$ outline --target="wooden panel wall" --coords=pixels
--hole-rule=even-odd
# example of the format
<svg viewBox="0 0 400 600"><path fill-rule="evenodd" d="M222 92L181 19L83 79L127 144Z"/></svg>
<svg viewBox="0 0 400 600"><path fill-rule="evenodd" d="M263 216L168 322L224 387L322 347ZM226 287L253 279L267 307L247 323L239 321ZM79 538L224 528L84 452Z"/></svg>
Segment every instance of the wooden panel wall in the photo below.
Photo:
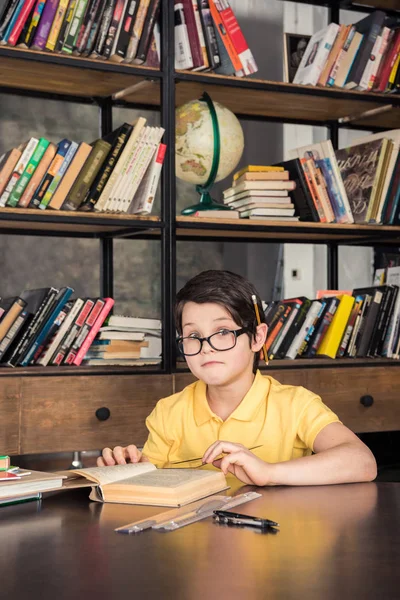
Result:
<svg viewBox="0 0 400 600"><path fill-rule="evenodd" d="M190 373L178 373L174 375L86 375L69 377L61 376L9 376L0 378L0 451L13 455L81 450L96 450L108 446L132 444L143 445L147 435L144 421L159 399L181 390L195 379ZM336 412L344 423L356 433L379 431L400 430L400 369L396 367L376 367L370 368L356 367L268 370L268 374L286 384L301 385L320 395L325 403ZM110 417L105 421L99 421L95 414L97 409L106 406L110 411ZM366 395L373 396L373 405L367 408L360 403L360 398Z"/></svg>

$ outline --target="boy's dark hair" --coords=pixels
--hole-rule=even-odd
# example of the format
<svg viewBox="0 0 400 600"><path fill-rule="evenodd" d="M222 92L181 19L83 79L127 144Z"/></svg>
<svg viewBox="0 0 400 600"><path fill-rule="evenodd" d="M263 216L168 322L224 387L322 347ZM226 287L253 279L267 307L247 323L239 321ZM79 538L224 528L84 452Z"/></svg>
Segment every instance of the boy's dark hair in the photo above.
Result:
<svg viewBox="0 0 400 600"><path fill-rule="evenodd" d="M225 307L237 325L248 329L250 342L254 338L258 324L252 299L252 295L256 295L261 322L265 322L264 312L256 289L247 279L230 271L220 270L208 270L200 273L187 282L177 295L175 305L175 322L179 335L182 335L182 315L184 306L187 302L204 303L215 303ZM253 372L257 371L260 354L256 352L253 365Z"/></svg>

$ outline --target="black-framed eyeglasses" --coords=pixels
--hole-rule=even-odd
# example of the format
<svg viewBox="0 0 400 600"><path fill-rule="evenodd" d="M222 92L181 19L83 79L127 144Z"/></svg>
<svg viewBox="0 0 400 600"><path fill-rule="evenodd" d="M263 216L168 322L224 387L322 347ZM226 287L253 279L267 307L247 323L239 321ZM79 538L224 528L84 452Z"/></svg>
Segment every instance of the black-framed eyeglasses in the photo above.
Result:
<svg viewBox="0 0 400 600"><path fill-rule="evenodd" d="M204 341L207 341L211 348L217 351L226 351L231 349L236 346L238 336L248 332L248 328L243 328L236 330L223 329L207 337L200 338L196 336L182 337L177 338L177 342L179 350L184 356L193 356L198 354L201 352Z"/></svg>

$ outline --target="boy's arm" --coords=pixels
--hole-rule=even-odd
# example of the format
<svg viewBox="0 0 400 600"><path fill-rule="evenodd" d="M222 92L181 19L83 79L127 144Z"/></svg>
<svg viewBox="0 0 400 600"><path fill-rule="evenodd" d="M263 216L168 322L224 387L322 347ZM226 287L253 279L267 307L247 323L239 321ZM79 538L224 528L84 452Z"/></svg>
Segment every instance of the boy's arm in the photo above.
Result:
<svg viewBox="0 0 400 600"><path fill-rule="evenodd" d="M314 446L315 455L273 465L268 465L270 484L299 485L320 485L371 481L375 479L377 474L377 465L373 455L366 445L361 442L357 436L341 423L331 423L322 429L315 439Z"/></svg>
<svg viewBox="0 0 400 600"><path fill-rule="evenodd" d="M228 442L218 442L209 448L203 458L204 462L211 463L222 469L224 473L231 472L243 482L260 486L271 485L320 485L371 481L375 479L377 472L376 461L370 450L343 424L336 422L326 426L320 431L315 439L313 448L315 455L273 464L267 463L257 457L241 445ZM228 453L222 460L214 459L223 452Z"/></svg>

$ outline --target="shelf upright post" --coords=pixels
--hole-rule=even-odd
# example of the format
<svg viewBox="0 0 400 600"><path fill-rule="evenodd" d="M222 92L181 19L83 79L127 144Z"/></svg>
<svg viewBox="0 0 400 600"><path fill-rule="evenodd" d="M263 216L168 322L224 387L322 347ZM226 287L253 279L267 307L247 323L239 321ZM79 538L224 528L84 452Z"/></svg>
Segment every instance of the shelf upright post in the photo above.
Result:
<svg viewBox="0 0 400 600"><path fill-rule="evenodd" d="M327 279L328 289L338 289L339 284L338 261L338 244L333 242L327 245ZM328 14L329 23L335 22L335 23L340 24L340 5L338 0L331 0L331 3L329 7ZM329 136L334 150L338 149L339 145L339 126L337 121L329 124Z"/></svg>
<svg viewBox="0 0 400 600"><path fill-rule="evenodd" d="M103 297L113 297L114 291L114 287L113 282L114 278L113 259L113 241L112 237L102 237L100 240L100 295ZM110 97L98 99L99 107L99 133L100 137L103 137L111 132L113 128L112 121L112 98Z"/></svg>
<svg viewBox="0 0 400 600"><path fill-rule="evenodd" d="M163 370L167 373L171 373L175 366L176 353L175 340L175 327L173 315L173 308L176 292L176 241L175 232L176 198L175 157L175 91L174 42L174 3L169 0L161 0L161 67L162 71L161 88L161 125L165 128L164 141L167 146L167 150L162 174L161 189L162 218L164 225L162 232L161 268L163 341L162 347L163 363Z"/></svg>

